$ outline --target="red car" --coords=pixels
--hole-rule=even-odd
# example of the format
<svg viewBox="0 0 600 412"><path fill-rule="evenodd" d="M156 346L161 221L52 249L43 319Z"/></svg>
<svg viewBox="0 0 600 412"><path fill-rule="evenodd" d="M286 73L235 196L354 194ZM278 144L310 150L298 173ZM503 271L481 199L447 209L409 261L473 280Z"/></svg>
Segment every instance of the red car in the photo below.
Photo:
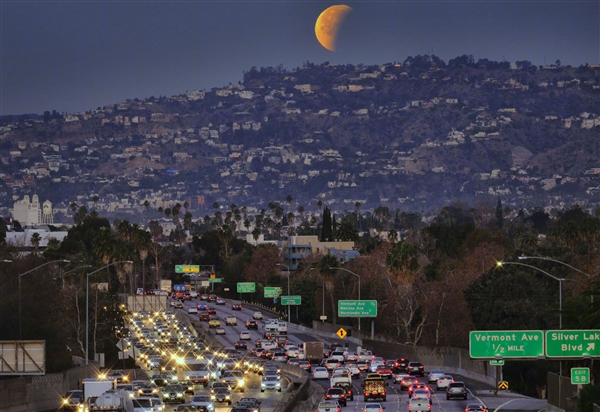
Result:
<svg viewBox="0 0 600 412"><path fill-rule="evenodd" d="M207 312L201 312L199 315L199 320L202 321L209 321L210 319L210 314Z"/></svg>
<svg viewBox="0 0 600 412"><path fill-rule="evenodd" d="M218 311L214 308L208 308L208 314L216 314L217 312Z"/></svg>

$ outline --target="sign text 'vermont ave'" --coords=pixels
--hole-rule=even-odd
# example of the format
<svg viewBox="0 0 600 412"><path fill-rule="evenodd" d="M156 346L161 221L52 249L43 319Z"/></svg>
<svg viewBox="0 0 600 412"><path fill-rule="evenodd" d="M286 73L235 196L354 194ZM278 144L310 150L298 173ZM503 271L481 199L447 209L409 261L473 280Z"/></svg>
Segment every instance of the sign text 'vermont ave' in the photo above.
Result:
<svg viewBox="0 0 600 412"><path fill-rule="evenodd" d="M470 356L473 358L494 358L498 357L507 358L536 358L544 355L544 339L543 332L538 330L515 331L474 331L470 332Z"/></svg>

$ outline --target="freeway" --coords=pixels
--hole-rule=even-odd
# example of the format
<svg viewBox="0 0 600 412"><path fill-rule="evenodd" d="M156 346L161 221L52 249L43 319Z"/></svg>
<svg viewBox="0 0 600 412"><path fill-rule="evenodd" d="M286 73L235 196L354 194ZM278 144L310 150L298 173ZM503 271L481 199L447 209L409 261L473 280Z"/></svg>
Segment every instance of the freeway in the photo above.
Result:
<svg viewBox="0 0 600 412"><path fill-rule="evenodd" d="M508 393L493 394L489 386L470 380L459 375L453 375L456 380L464 380L469 390L468 400L446 400L444 392L433 391L433 402L431 410L437 412L445 412L464 411L467 403L482 403L490 408L496 408L500 406L502 411L537 411L546 406L546 401ZM239 338L239 333L246 330L245 321L252 318L255 309L243 307L241 311L232 310L231 303L236 302L228 299L225 305L216 305L210 302L208 306L217 308L217 316L221 321L222 325L225 325L225 316L234 315L238 318L238 326L224 326L227 334L217 336L214 329L203 329L227 347L232 347ZM406 391L401 391L398 384L393 384L390 378L389 383L387 400L384 404L386 412L407 411L408 395ZM291 342L298 343L319 340L329 344L328 339L298 330L293 324L288 324L288 338ZM279 398L278 394L259 394L264 401L262 410L267 411L278 402L272 398ZM361 396L355 396L353 401L349 401L345 411L362 411L364 404ZM253 339L247 343L250 349L253 345L254 340L261 338L264 321L259 322L259 329L249 331ZM188 308L196 305L200 301L193 300L184 302L184 309L178 309L186 314ZM361 394L361 379L353 379L355 394ZM317 381L326 390L329 386L329 381ZM198 315L187 315L198 325ZM264 312L263 316L266 320L270 316ZM246 396L259 396L246 394Z"/></svg>

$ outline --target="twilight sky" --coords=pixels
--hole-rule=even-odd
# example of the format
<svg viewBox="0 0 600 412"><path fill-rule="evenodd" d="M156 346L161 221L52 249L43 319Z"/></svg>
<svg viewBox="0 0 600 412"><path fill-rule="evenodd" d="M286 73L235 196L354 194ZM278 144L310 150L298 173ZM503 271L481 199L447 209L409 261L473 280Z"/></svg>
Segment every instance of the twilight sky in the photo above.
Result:
<svg viewBox="0 0 600 412"><path fill-rule="evenodd" d="M241 81L244 69L282 64L290 70L306 62L323 63L380 64L404 60L409 56L433 53L445 61L463 54L494 60L529 60L536 64L553 63L558 59L565 65L600 64L600 2L571 0L561 1L523 0L427 1L357 1L337 2L316 0L232 1L109 0L101 1L21 1L0 0L1 50L0 114L42 113L46 110L73 112L86 110L135 98L178 94L187 91L220 87ZM320 46L314 34L315 21L323 10L334 4L347 4L353 8L341 27L335 53Z"/></svg>

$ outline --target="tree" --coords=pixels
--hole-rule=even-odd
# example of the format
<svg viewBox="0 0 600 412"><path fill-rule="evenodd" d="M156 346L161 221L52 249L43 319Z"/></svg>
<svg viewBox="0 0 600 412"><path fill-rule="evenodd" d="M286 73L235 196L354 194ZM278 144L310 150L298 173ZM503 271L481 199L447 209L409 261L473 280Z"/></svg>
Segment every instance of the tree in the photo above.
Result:
<svg viewBox="0 0 600 412"><path fill-rule="evenodd" d="M34 253L37 254L39 246L40 243L42 239L39 233L38 232L34 232L36 233L33 233L30 239L30 241L34 248Z"/></svg>
<svg viewBox="0 0 600 412"><path fill-rule="evenodd" d="M330 241L332 236L333 228L333 224L330 211L326 206L323 212L323 224L322 228L320 241L324 242L326 241Z"/></svg>
<svg viewBox="0 0 600 412"><path fill-rule="evenodd" d="M332 231L331 238L338 241L358 241L358 230L356 229L354 220L352 215L347 215L342 218L340 223L337 228Z"/></svg>
<svg viewBox="0 0 600 412"><path fill-rule="evenodd" d="M496 224L499 228L503 228L504 224L503 210L502 205L501 199L498 199L497 205L496 208Z"/></svg>

